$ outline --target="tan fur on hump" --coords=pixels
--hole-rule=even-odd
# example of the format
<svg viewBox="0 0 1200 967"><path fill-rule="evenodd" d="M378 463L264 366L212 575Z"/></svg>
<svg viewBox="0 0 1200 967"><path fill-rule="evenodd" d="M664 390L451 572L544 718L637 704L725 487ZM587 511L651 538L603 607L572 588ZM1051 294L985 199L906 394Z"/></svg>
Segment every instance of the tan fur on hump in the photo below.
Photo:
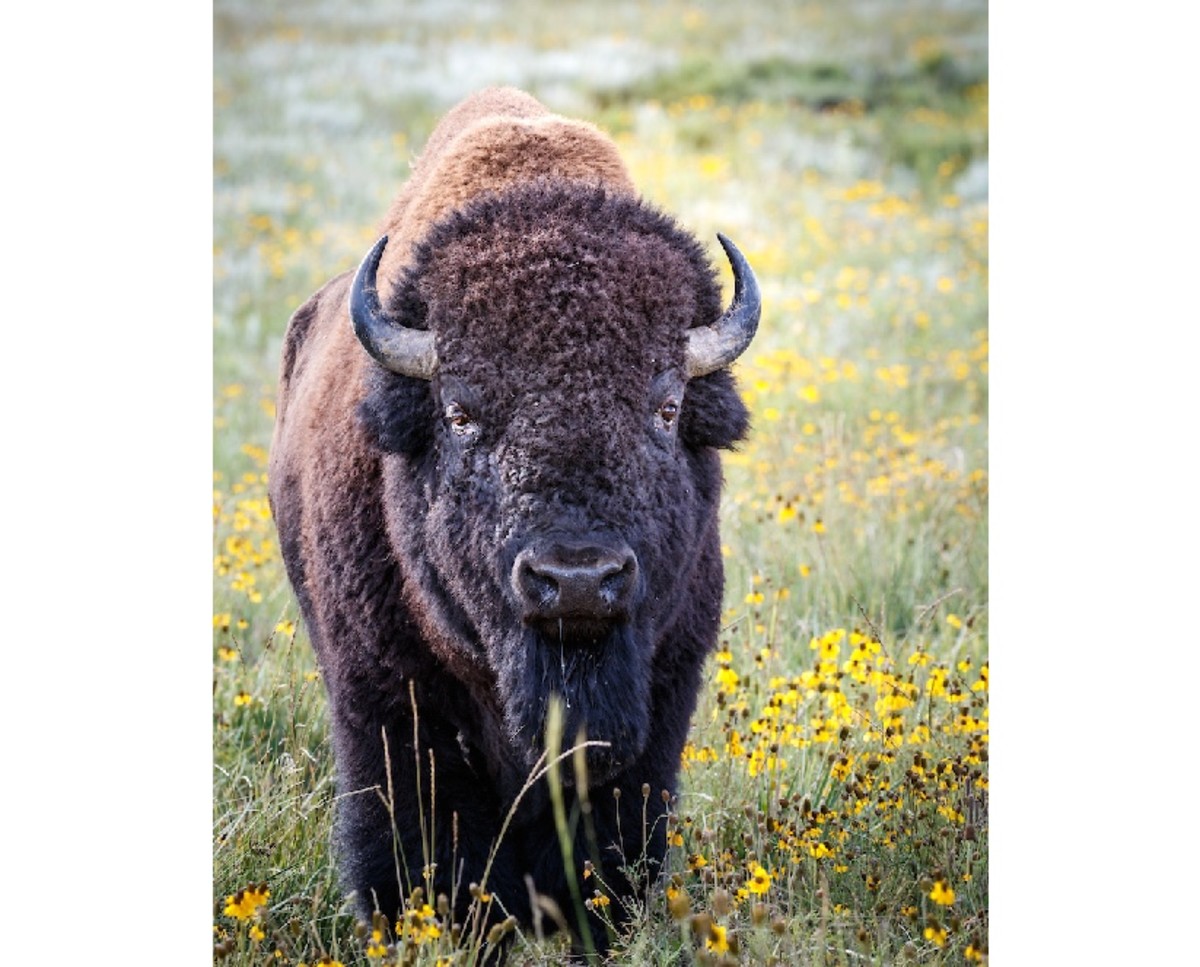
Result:
<svg viewBox="0 0 1200 967"><path fill-rule="evenodd" d="M390 237L378 275L380 293L385 302L390 295L392 284L411 254L412 248L438 219L480 193L497 191L510 184L544 175L604 184L615 191L632 195L637 192L613 142L593 125L552 114L530 95L512 88L490 88L473 95L447 114L431 135L411 177L396 196L380 231Z"/></svg>

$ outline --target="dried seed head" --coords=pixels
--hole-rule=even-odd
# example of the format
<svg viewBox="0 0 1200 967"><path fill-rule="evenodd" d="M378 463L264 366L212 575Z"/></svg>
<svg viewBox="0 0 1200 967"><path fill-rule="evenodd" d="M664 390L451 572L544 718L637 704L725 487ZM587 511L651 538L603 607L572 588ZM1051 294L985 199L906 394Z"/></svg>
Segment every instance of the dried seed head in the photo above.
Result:
<svg viewBox="0 0 1200 967"><path fill-rule="evenodd" d="M668 908L673 919L677 921L681 921L687 917L691 912L690 897L686 891L678 890L668 901Z"/></svg>

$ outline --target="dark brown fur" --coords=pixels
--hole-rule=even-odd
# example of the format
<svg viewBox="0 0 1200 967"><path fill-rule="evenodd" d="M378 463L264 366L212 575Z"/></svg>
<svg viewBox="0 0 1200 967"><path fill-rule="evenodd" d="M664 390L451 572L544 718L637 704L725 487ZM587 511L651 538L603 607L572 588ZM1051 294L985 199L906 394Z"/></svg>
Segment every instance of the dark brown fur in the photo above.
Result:
<svg viewBox="0 0 1200 967"><path fill-rule="evenodd" d="M375 363L354 336L348 317L349 272L332 280L294 313L284 344L269 486L284 559L328 687L339 789L339 852L344 876L364 915L376 906L391 915L421 876L424 828L438 866L433 891L451 893L457 918L467 911L466 882L479 879L495 847L488 887L524 923L532 916L525 876L603 946L601 925L575 917L568 882L590 858L621 905L657 870L665 850L663 790L672 795L704 658L716 642L723 580L716 522L720 477L716 448L732 445L746 430L747 417L726 369L688 381L680 376L688 328L710 324L722 308L713 272L700 246L665 216L640 202L612 143L593 127L551 115L528 95L505 89L482 92L446 115L388 215L379 289L393 317L435 332L440 367L432 383L395 374ZM640 569L628 619L596 641L555 641L524 622L511 582L518 553L563 537L629 545ZM565 698L568 746L579 733L608 744L587 752L592 813L576 834L574 871L563 869L544 781L527 792L504 839L495 843L501 824L542 752L551 693ZM391 784L403 868L397 880L390 817L380 795ZM451 427L443 415L462 403L475 419L465 433ZM660 403L672 397L682 403L677 423L664 422ZM567 788L568 809L579 806L581 791Z"/></svg>

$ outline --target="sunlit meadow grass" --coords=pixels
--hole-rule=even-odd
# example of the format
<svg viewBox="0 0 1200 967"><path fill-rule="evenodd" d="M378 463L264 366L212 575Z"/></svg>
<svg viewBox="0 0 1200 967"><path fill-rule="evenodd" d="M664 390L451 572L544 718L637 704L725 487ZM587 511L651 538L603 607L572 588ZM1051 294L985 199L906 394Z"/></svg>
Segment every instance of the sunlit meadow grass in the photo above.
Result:
<svg viewBox="0 0 1200 967"><path fill-rule="evenodd" d="M613 133L642 191L710 243L718 229L737 239L761 278L766 306L759 336L735 370L755 421L751 439L727 458L722 520L727 572L725 624L684 757L680 792L672 807L668 872L613 949L617 963L952 964L986 961L988 901L987 264L987 113L985 8L782 5L572 5L565 20L545 4L524 0L509 7L480 5L469 28L452 5L415 5L402 20L385 5L294 4L283 15L253 4L217 3L214 235L214 946L226 963L466 963L487 945L454 928L435 897L417 897L389 937L345 913L328 844L335 799L322 684L279 560L264 489L278 347L288 315L315 287L355 262L438 114L472 88L494 81L522 84L558 110L596 119ZM564 946L531 933L518 938L518 963L560 963ZM600 883L588 898L602 912L607 901Z"/></svg>

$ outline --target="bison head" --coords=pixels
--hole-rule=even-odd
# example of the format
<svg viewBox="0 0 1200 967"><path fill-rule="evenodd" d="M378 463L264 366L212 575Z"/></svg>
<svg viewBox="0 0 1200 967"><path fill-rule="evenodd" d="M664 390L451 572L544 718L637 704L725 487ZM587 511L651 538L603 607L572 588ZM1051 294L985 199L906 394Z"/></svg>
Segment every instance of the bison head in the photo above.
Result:
<svg viewBox="0 0 1200 967"><path fill-rule="evenodd" d="M483 669L487 698L495 706L514 763L528 769L542 752L549 697L559 695L566 709L567 743L582 734L608 744L588 750L590 778L600 782L638 759L652 727L653 689L671 688L668 648L705 649L715 637L722 581L716 520L721 472L715 448L731 446L746 430L748 417L725 367L750 343L759 315L758 289L750 268L734 246L721 238L735 271L735 295L723 313L716 279L699 244L665 216L633 198L590 186L536 182L476 200L432 229L415 251L386 308L379 304L374 276L385 239L363 260L351 293L351 316L361 343L381 365L372 368L362 412L367 430L383 452L387 527L411 607L452 666Z"/></svg>

